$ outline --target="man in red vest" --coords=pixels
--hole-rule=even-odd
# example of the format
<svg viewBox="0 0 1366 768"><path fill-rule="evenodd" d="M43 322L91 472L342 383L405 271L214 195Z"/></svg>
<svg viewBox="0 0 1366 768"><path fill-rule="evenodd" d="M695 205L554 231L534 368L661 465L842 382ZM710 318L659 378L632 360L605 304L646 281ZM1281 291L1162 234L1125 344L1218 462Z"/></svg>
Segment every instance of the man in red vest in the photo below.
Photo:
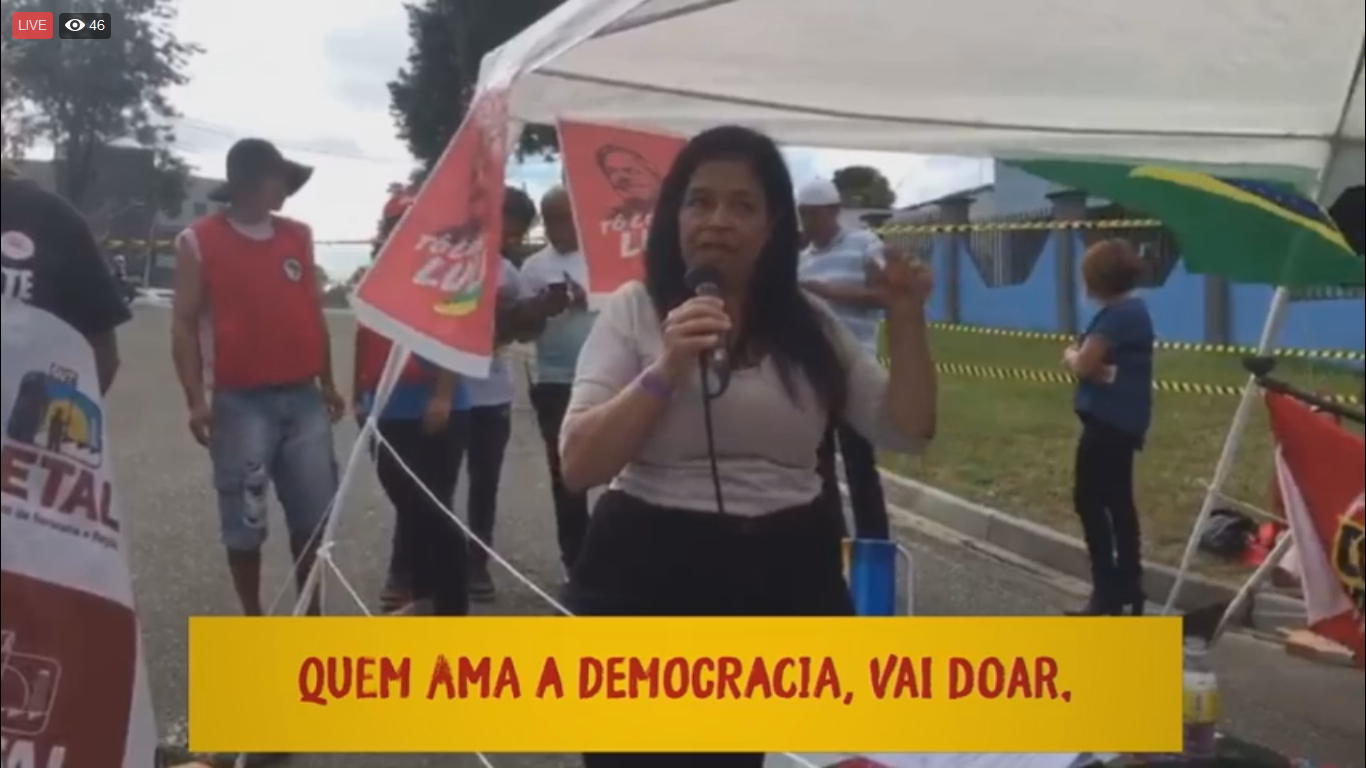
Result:
<svg viewBox="0 0 1366 768"><path fill-rule="evenodd" d="M214 194L228 208L195 221L177 240L172 354L188 408L189 430L210 453L223 539L233 582L245 615L261 615L261 550L267 535L267 493L271 484L283 508L300 590L311 567L323 522L339 482L331 429L346 408L334 385L328 329L319 300L311 231L306 225L275 213L309 180L311 169L285 159L274 145L259 139L242 139L230 149L227 159L227 183Z"/></svg>

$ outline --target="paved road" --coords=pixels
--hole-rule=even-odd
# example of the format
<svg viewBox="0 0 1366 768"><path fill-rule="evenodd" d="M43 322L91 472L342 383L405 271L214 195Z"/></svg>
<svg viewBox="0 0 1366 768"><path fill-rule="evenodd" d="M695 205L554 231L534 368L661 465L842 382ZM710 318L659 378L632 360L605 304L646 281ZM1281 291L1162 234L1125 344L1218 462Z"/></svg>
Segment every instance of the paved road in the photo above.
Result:
<svg viewBox="0 0 1366 768"><path fill-rule="evenodd" d="M145 308L122 335L125 364L110 410L119 477L125 491L141 616L144 624L159 714L167 724L182 720L186 704L186 617L192 614L230 614L236 609L216 540L216 519L208 486L206 458L189 441L170 367L168 317L163 309ZM1246 638L1232 638L1220 646L1217 659L1225 689L1227 727L1256 741L1339 766L1366 768L1363 752L1363 682L1358 673L1316 666L1286 657L1279 648ZM925 526L907 523L899 533L915 554L918 611L941 615L1052 615L1075 602L1074 585L952 540ZM497 545L514 564L538 584L552 584L558 577L546 471L530 413L523 402L514 416L516 425L505 473ZM361 472L356 492L342 514L336 560L366 598L377 595L387 553L391 514L369 472ZM319 756L298 758L291 764L304 768L420 767L463 768L485 765L473 756L407 756L401 757ZM512 615L548 613L548 608L529 590L502 573L496 612ZM496 768L568 768L576 763L567 756L495 756ZM339 371L349 371L351 328L347 317L333 316ZM269 583L284 584L289 564L279 542L270 551ZM332 613L356 613L335 589L329 595ZM347 427L338 450L349 451L355 429Z"/></svg>

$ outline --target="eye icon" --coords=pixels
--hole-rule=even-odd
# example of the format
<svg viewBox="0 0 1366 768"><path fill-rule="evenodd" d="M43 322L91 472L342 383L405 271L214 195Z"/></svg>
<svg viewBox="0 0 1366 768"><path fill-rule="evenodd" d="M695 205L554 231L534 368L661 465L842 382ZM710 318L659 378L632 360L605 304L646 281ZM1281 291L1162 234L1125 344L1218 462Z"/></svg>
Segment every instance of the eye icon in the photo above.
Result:
<svg viewBox="0 0 1366 768"><path fill-rule="evenodd" d="M87 25L84 21L78 18L70 18L63 25L66 30L72 32L78 32L84 30Z"/></svg>

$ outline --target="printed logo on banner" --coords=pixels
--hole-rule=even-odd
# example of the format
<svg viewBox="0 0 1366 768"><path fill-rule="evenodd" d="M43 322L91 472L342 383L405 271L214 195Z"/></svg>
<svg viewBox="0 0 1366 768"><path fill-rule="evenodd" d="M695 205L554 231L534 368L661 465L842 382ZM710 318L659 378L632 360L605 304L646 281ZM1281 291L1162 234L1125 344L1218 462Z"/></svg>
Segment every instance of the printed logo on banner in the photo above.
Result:
<svg viewBox="0 0 1366 768"><path fill-rule="evenodd" d="M640 278L642 270L641 260L662 180L685 143L680 137L602 125L562 121L558 128L566 179L582 250L588 265L589 293L597 295L610 294L626 282Z"/></svg>
<svg viewBox="0 0 1366 768"><path fill-rule="evenodd" d="M136 653L135 617L127 607L88 593L7 572L0 573L0 591L5 607L4 625L0 632L4 658L0 670L0 738L3 742L3 765L72 768L111 768L110 755L124 755L132 703Z"/></svg>
<svg viewBox="0 0 1366 768"><path fill-rule="evenodd" d="M5 305L4 360L0 468L0 510L5 544L0 582L4 610L0 623L0 764L8 768L142 768L155 736L151 706L134 684L139 673L137 619L130 605L131 583L122 548L118 503L106 451L106 434L96 366L87 341L65 322L35 307ZM124 762L129 750L140 755Z"/></svg>
<svg viewBox="0 0 1366 768"><path fill-rule="evenodd" d="M466 120L416 198L410 211L401 221L358 286L354 299L359 320L404 346L457 369L471 359L487 360L492 352L494 302L484 300L488 275L499 275L507 131L507 104L505 91L478 95Z"/></svg>
<svg viewBox="0 0 1366 768"><path fill-rule="evenodd" d="M1335 571L1356 607L1359 617L1366 612L1366 581L1364 577L1366 554L1366 496L1358 496L1341 518L1333 547Z"/></svg>

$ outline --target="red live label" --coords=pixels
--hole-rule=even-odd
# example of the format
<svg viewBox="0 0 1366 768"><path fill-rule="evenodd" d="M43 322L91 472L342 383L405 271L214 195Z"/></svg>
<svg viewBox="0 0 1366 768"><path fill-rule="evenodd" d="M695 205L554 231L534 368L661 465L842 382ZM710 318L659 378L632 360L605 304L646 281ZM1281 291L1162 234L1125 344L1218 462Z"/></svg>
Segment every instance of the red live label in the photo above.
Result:
<svg viewBox="0 0 1366 768"><path fill-rule="evenodd" d="M54 35L54 14L50 12L13 12L11 17L12 25L12 37L16 40L29 40L52 39Z"/></svg>

